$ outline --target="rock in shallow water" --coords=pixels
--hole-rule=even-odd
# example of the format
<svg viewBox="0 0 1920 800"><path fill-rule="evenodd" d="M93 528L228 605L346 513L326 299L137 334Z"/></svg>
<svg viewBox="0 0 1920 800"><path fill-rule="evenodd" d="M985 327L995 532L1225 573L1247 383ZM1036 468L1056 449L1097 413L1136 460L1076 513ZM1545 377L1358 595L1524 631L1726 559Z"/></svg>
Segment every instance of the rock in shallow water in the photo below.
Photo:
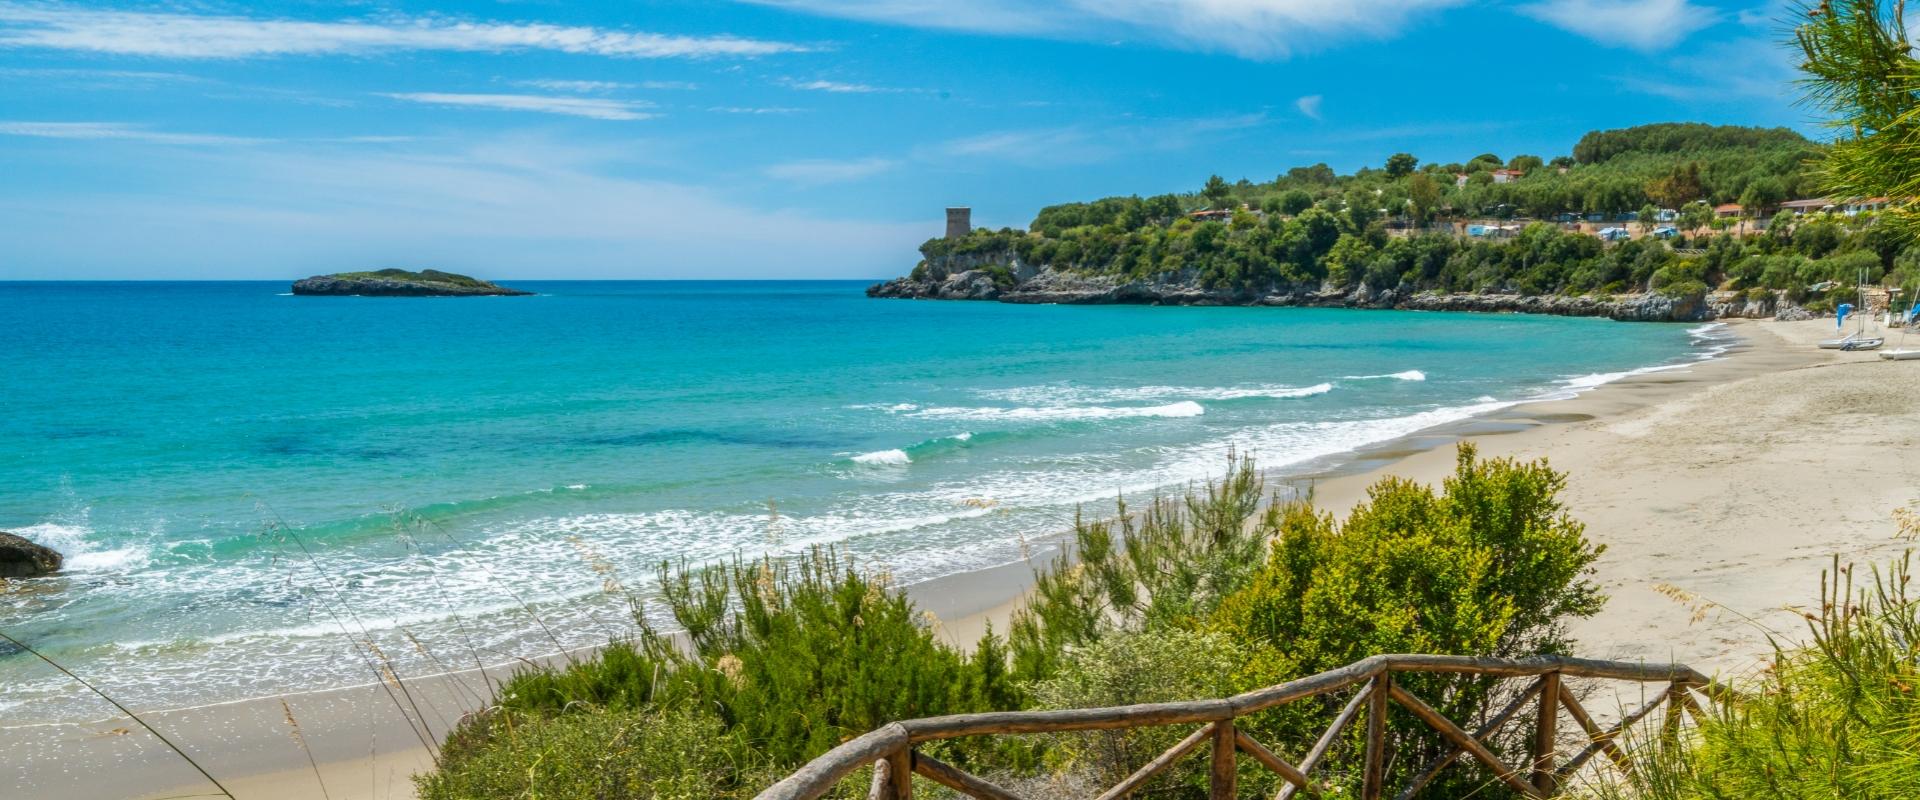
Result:
<svg viewBox="0 0 1920 800"><path fill-rule="evenodd" d="M15 534L0 531L0 578L31 577L57 572L63 564L63 558L60 553Z"/></svg>

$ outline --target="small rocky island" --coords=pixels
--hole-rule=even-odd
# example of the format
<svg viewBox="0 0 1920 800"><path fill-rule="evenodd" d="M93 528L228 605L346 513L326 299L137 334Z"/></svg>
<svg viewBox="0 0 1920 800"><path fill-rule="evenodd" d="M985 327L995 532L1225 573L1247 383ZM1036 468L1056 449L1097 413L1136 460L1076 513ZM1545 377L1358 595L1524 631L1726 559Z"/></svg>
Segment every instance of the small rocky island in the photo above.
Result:
<svg viewBox="0 0 1920 800"><path fill-rule="evenodd" d="M310 277L296 281L292 287L292 294L322 296L424 297L439 296L527 296L535 293L502 286L468 276L431 269L416 271L389 268L375 271L349 272Z"/></svg>

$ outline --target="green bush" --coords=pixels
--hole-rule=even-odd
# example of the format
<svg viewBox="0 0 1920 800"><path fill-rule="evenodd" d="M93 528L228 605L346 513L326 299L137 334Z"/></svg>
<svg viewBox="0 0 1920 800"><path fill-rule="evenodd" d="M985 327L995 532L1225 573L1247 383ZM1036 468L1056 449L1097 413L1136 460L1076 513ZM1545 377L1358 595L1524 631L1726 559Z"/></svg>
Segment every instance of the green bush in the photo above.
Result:
<svg viewBox="0 0 1920 800"><path fill-rule="evenodd" d="M1222 598L1239 589L1258 567L1271 527L1249 523L1259 511L1265 485L1250 459L1229 459L1225 476L1179 498L1157 498L1135 515L1122 502L1116 522L1076 519L1072 554L1062 553L1047 569L1036 573L1035 586L1025 606L1013 613L1008 640L1015 683L1025 686L1052 677L1071 648L1087 646L1112 633L1196 627Z"/></svg>
<svg viewBox="0 0 1920 800"><path fill-rule="evenodd" d="M726 752L712 745L723 730L717 717L681 708L644 712L583 708L564 713L497 711L465 720L446 740L438 770L415 778L420 800L495 800L501 798L540 798L544 800L597 800L611 798L675 800L753 796L760 780L741 781Z"/></svg>
<svg viewBox="0 0 1920 800"><path fill-rule="evenodd" d="M1236 688L1230 677L1243 661L1245 653L1227 637L1218 633L1177 630L1115 634L1066 654L1066 661L1055 675L1032 686L1035 707L1043 709L1069 709L1217 698L1233 695ZM1060 773L1083 773L1091 785L1112 786L1191 732L1187 727L1162 727L1051 736L1047 763ZM1203 792L1206 785L1204 759L1191 759L1159 777L1143 791L1153 795L1184 789Z"/></svg>
<svg viewBox="0 0 1920 800"><path fill-rule="evenodd" d="M518 675L503 688L503 705L518 710L556 710L578 701L620 709L696 703L716 711L736 752L750 752L778 764L796 764L853 736L897 719L1007 707L1013 698L997 639L983 642L971 657L937 641L924 615L880 573L863 573L834 551L817 549L792 561L764 560L701 568L661 566L662 601L684 634L685 646L645 624L636 647L611 647L601 656L561 670L535 670Z"/></svg>
<svg viewBox="0 0 1920 800"><path fill-rule="evenodd" d="M1569 651L1564 621L1597 613L1605 598L1588 576L1601 548L1585 540L1584 526L1567 515L1557 497L1566 479L1543 463L1477 459L1474 447L1462 444L1455 473L1439 491L1394 477L1380 481L1342 523L1306 502L1291 502L1277 511L1277 538L1265 566L1244 589L1225 598L1212 616L1211 626L1252 651L1237 681L1246 688L1270 685L1331 669L1380 653L1428 653L1511 657ZM1452 719L1472 719L1485 708L1497 682L1477 676L1408 676L1407 687ZM1277 741L1298 742L1314 735L1340 701L1327 697L1320 705L1300 703L1248 721L1247 727ZM1398 720L1392 725L1398 777L1447 751L1423 726ZM1442 776L1463 788L1478 780L1471 770L1457 769ZM1446 787L1436 784L1437 796L1448 796ZM1352 764L1330 763L1336 773Z"/></svg>

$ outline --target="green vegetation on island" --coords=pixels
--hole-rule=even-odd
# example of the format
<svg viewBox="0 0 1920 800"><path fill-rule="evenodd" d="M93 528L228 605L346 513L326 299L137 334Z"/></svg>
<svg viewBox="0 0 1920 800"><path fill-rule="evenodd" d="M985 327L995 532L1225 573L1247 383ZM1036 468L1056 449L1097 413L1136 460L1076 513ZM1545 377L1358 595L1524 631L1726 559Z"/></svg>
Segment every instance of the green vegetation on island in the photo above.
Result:
<svg viewBox="0 0 1920 800"><path fill-rule="evenodd" d="M390 268L372 271L345 272L307 278L294 282L292 292L297 295L414 296L491 296L528 295L532 293L505 287L469 276L430 269L417 271Z"/></svg>

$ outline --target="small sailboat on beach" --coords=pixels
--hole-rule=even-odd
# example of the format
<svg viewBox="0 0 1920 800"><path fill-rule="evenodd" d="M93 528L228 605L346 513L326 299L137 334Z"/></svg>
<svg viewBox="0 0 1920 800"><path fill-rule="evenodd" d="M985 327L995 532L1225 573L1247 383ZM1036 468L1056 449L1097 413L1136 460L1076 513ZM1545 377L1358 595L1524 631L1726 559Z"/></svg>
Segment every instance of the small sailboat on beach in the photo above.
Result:
<svg viewBox="0 0 1920 800"><path fill-rule="evenodd" d="M1908 311L1904 317L1899 346L1879 353L1880 358L1885 360L1900 361L1920 360L1920 348L1911 348L1905 347L1905 337L1915 323L1916 317L1920 315L1920 297L1916 297L1913 307Z"/></svg>
<svg viewBox="0 0 1920 800"><path fill-rule="evenodd" d="M1868 335L1866 326L1868 316L1865 299L1865 276L1863 272L1857 285L1859 329L1841 338L1821 341L1818 345L1821 349L1832 349L1844 351L1869 351L1879 349L1885 342L1884 337ZM1836 328L1843 328L1846 317L1857 308L1854 304L1840 304L1836 310Z"/></svg>

